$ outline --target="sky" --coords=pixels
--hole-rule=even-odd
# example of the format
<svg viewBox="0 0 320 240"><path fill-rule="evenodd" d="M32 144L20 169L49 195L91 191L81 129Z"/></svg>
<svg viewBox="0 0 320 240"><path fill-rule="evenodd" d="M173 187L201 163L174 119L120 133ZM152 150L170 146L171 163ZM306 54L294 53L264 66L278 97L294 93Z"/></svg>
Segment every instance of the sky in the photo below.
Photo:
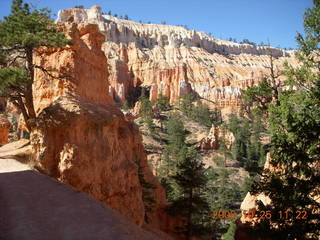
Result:
<svg viewBox="0 0 320 240"><path fill-rule="evenodd" d="M165 22L169 25L186 25L190 29L210 33L215 37L222 39L234 38L238 41L247 39L258 44L264 42L276 47L289 48L296 48L297 46L295 39L297 32L303 33L303 18L306 8L312 7L312 0L196 0L163 0L159 1L155 0L25 0L25 2L31 3L38 8L47 7L51 9L53 14L57 14L58 10L69 8L79 5L89 8L93 5L97 5L101 6L103 12L111 12L119 16L127 14L132 21L139 21L157 23ZM10 13L11 0L0 0L0 19Z"/></svg>

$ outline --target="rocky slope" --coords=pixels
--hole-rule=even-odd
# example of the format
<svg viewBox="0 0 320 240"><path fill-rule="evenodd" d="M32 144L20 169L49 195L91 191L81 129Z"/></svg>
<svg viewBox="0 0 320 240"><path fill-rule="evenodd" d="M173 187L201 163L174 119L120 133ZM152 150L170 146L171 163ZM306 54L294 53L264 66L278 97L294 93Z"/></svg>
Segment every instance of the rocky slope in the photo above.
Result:
<svg viewBox="0 0 320 240"><path fill-rule="evenodd" d="M104 203L141 226L145 223L146 214L151 225L161 229L166 229L166 216L162 210L166 203L164 191L149 169L140 134L135 124L126 118L107 93L109 87L107 65L107 60L101 49L104 38L96 25L84 25L66 24L61 27L72 41L72 46L63 48L39 48L34 57L37 64L49 69L54 69L50 75L38 69L35 74L36 78L34 85L34 99L38 120L35 128L31 134L31 142L36 160L36 167L44 173L72 186L81 191ZM146 201L142 198L147 191L156 201L153 213L146 212ZM146 181L154 185L156 189L144 189L141 177Z"/></svg>
<svg viewBox="0 0 320 240"><path fill-rule="evenodd" d="M224 157L220 150L218 150L219 144L219 140L224 139L227 147L230 150L234 140L234 137L232 133L213 126L210 130L206 127L195 121L187 117L178 109L172 109L172 110L161 112L159 115L159 119L152 119L155 126L155 133L152 134L144 121L143 117L138 117L134 120L140 128L143 139L143 144L146 151L149 164L152 168L154 175L159 175L159 169L162 164L163 153L166 146L166 140L168 136L165 130L165 120L158 120L161 119L166 119L174 112L179 114L186 130L188 132L186 140L187 144L191 145L198 150L198 158L202 160L206 168L210 167L217 170L221 170L224 169L231 173L229 179L241 186L244 182L245 178L249 176L249 174L244 168L240 167L238 162L229 156L226 159L226 165L221 161Z"/></svg>
<svg viewBox="0 0 320 240"><path fill-rule="evenodd" d="M276 59L275 64L279 68L285 60L295 65L292 52L270 47L236 43L217 39L209 36L204 33L186 29L182 27L152 24L142 24L131 21L119 19L109 15L102 15L100 7L95 6L90 9L69 9L60 11L56 22L97 23L101 32L107 38L102 47L108 59L110 74L110 81L109 94L115 100L123 103L126 97L133 94L137 86L146 86L150 88L150 99L156 99L159 94L168 96L172 104L183 94L193 92L206 99L214 106L219 106L227 112L234 108L238 108L241 102L241 90L258 82L264 76L269 73L269 54L273 55Z"/></svg>

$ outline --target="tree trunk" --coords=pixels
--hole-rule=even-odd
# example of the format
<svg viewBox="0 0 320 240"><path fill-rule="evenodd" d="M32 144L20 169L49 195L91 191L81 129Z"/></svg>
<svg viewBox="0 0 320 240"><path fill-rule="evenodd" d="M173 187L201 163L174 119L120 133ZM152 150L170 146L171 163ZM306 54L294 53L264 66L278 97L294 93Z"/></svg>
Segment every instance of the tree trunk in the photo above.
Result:
<svg viewBox="0 0 320 240"><path fill-rule="evenodd" d="M28 119L25 118L26 125L28 126L28 130L30 131L32 127L32 124L28 123L28 120L35 119L36 117L35 108L34 110L33 95L32 86L34 79L34 75L33 56L33 49L31 48L27 48L26 51L26 67L29 73L30 81L31 82L27 84L25 92L24 91L25 100L24 104L28 114Z"/></svg>
<svg viewBox="0 0 320 240"><path fill-rule="evenodd" d="M191 240L192 234L192 225L191 227L192 223L191 221L192 215L192 210L193 194L193 189L191 186L190 190L189 195L190 193L189 203L187 219L187 227L186 240Z"/></svg>

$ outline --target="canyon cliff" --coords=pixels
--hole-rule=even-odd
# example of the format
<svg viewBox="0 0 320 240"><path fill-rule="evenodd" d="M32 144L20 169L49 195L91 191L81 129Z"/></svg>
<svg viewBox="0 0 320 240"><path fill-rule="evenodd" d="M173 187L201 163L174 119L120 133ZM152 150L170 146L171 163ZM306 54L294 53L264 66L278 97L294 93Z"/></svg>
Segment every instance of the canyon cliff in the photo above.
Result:
<svg viewBox="0 0 320 240"><path fill-rule="evenodd" d="M243 44L222 40L209 36L202 32L198 32L177 26L153 24L143 24L127 20L120 19L109 15L102 14L100 7L94 6L90 9L69 9L60 11L57 22L93 23L98 25L101 32L106 38L102 48L108 58L110 78L109 95L117 102L122 103L132 95L137 87L142 86L150 88L150 99L154 100L160 95L166 95L173 104L180 96L192 92L204 99L213 107L221 107L224 113L229 113L234 109L238 109L241 103L241 90L258 83L263 77L269 74L270 60L270 55L276 58L274 63L277 69L286 61L294 64L293 52L265 46L256 46L248 44Z"/></svg>
<svg viewBox="0 0 320 240"><path fill-rule="evenodd" d="M51 69L50 74L37 69L35 73L35 81L33 86L35 107L38 115L36 126L31 133L31 141L36 161L36 168L46 174L74 187L111 207L140 226L147 222L159 229L166 229L166 215L163 210L166 204L165 193L159 182L155 179L148 165L142 142L142 138L137 127L131 120L127 119L108 94L109 78L106 58L100 47L106 38L99 31L97 25L87 25L65 24L60 26L72 42L71 46L60 48L39 48L34 56L35 62L47 69ZM155 204L151 206L145 198L146 194L155 200ZM155 188L147 188L143 182L151 183ZM154 211L146 211L150 206Z"/></svg>

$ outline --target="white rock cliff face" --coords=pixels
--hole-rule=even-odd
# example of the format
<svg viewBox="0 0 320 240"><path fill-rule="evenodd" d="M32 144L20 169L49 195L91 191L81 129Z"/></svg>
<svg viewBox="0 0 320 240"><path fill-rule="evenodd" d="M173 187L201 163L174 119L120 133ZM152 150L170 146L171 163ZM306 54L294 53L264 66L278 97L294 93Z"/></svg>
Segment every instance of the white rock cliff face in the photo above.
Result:
<svg viewBox="0 0 320 240"><path fill-rule="evenodd" d="M156 99L160 94L166 95L172 104L182 95L193 92L206 99L212 107L220 107L228 112L234 108L238 109L241 103L241 89L257 84L261 79L269 73L269 55L272 54L276 59L275 64L279 69L285 60L294 65L293 52L265 46L255 46L248 44L241 44L218 39L193 30L188 30L184 27L153 24L143 24L121 19L108 15L103 15L100 7L94 6L90 9L69 9L60 11L57 22L96 23L106 38L102 48L108 59L110 78L109 94L115 101L123 103L137 86L143 86L150 87L150 100Z"/></svg>
<svg viewBox="0 0 320 240"><path fill-rule="evenodd" d="M133 42L143 48L152 48L157 46L162 47L169 47L178 48L182 46L189 47L199 47L211 53L218 53L222 54L226 53L231 54L239 54L244 53L256 55L268 55L270 50L275 57L280 57L290 55L285 50L263 46L255 46L248 44L241 44L228 41L222 40L209 36L203 32L197 32L194 30L189 30L183 27L166 25L152 24L144 24L117 18L110 15L103 15L99 6L94 6L90 9L71 9L59 11L57 22L63 22L68 21L72 14L76 23L85 22L95 23L99 25L100 30L105 34L108 40L118 44L122 43L128 45Z"/></svg>

